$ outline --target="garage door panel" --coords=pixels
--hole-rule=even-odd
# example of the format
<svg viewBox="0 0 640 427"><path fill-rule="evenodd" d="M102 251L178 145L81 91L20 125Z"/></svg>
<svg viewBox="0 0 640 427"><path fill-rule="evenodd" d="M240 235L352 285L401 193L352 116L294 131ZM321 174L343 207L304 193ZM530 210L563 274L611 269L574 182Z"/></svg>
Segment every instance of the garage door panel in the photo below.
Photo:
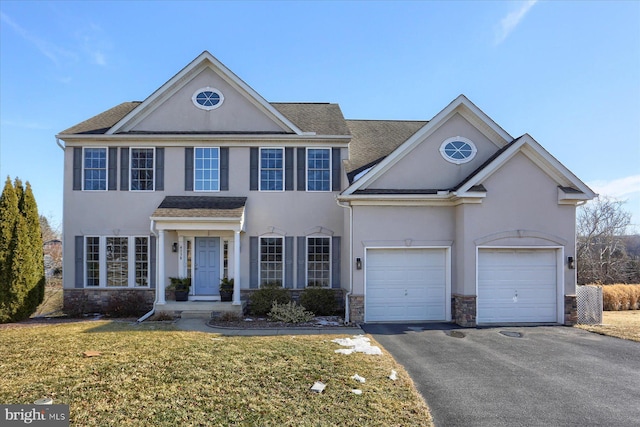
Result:
<svg viewBox="0 0 640 427"><path fill-rule="evenodd" d="M480 249L478 255L478 321L482 323L519 322L557 322L557 280L556 251L552 249L531 250L509 249Z"/></svg>
<svg viewBox="0 0 640 427"><path fill-rule="evenodd" d="M367 321L401 321L446 320L446 251L442 249L371 249L367 251L365 313Z"/></svg>

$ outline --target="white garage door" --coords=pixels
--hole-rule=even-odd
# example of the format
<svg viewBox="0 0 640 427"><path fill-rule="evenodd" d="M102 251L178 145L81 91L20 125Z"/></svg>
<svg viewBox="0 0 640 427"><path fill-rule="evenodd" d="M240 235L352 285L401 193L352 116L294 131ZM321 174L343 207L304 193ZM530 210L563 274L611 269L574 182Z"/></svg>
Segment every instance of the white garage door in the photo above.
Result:
<svg viewBox="0 0 640 427"><path fill-rule="evenodd" d="M367 249L366 268L365 314L366 321L413 321L446 320L447 286L447 272L446 249Z"/></svg>
<svg viewBox="0 0 640 427"><path fill-rule="evenodd" d="M557 276L556 251L552 249L480 249L478 257L477 323L499 323L518 322L528 323L557 322Z"/></svg>

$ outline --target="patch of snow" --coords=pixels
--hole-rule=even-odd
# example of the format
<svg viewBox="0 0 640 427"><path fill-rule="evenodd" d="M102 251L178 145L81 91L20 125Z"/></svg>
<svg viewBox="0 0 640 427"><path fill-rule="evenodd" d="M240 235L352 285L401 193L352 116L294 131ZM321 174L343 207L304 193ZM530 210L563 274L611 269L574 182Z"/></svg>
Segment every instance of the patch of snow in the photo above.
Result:
<svg viewBox="0 0 640 427"><path fill-rule="evenodd" d="M255 320L251 318L245 318L244 321L247 322L252 322Z"/></svg>
<svg viewBox="0 0 640 427"><path fill-rule="evenodd" d="M366 382L366 378L359 376L357 373L350 378L361 383L365 383Z"/></svg>
<svg viewBox="0 0 640 427"><path fill-rule="evenodd" d="M376 346L372 346L370 343L370 339L362 335L358 335L351 338L338 338L331 341L345 347L350 347L347 349L339 349L335 350L335 353L348 354L355 352L359 352L370 355L381 355L382 353L381 349Z"/></svg>
<svg viewBox="0 0 640 427"><path fill-rule="evenodd" d="M392 370L390 376L389 374L389 379L393 380L394 382L397 378L397 372L394 370Z"/></svg>
<svg viewBox="0 0 640 427"><path fill-rule="evenodd" d="M352 389L351 392L357 395L361 395L362 394L362 390L358 389Z"/></svg>

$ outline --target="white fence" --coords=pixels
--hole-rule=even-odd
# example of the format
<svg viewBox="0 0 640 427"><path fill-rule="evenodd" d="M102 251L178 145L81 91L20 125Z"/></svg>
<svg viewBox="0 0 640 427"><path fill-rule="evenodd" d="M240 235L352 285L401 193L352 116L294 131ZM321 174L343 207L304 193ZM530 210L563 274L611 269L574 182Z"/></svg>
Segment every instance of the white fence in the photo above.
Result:
<svg viewBox="0 0 640 427"><path fill-rule="evenodd" d="M592 286L586 285L584 286L577 286L577 290L576 294L577 300L578 323L583 324L602 324L603 300L602 288L598 286Z"/></svg>

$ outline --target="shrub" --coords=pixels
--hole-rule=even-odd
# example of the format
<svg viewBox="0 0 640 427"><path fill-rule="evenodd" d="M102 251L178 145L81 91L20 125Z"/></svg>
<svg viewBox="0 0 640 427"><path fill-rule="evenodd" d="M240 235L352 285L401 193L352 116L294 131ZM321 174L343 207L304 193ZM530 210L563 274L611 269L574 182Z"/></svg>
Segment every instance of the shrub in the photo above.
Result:
<svg viewBox="0 0 640 427"><path fill-rule="evenodd" d="M236 322L241 321L243 320L243 316L239 313L226 311L227 312L222 312L218 314L215 318L215 320L223 322Z"/></svg>
<svg viewBox="0 0 640 427"><path fill-rule="evenodd" d="M314 318L314 314L292 301L287 302L289 303L282 304L278 304L278 302L274 302L272 307L268 315L272 320L290 323L302 323L310 321Z"/></svg>
<svg viewBox="0 0 640 427"><path fill-rule="evenodd" d="M292 300L289 291L286 289L281 287L281 284L277 282L271 282L266 284L265 284L258 290L252 293L250 300L250 313L259 316L267 315L271 309L274 302L281 304L285 304Z"/></svg>
<svg viewBox="0 0 640 427"><path fill-rule="evenodd" d="M128 293L116 294L111 296L104 310L106 315L110 317L138 317L146 313L149 308L145 298L141 293L135 292L126 292Z"/></svg>
<svg viewBox="0 0 640 427"><path fill-rule="evenodd" d="M611 311L630 310L640 310L640 285L614 284L616 285L603 285L603 309Z"/></svg>
<svg viewBox="0 0 640 427"><path fill-rule="evenodd" d="M328 288L308 287L301 293L299 301L302 306L308 310L320 316L333 315L338 311L338 305L336 300L334 291Z"/></svg>

